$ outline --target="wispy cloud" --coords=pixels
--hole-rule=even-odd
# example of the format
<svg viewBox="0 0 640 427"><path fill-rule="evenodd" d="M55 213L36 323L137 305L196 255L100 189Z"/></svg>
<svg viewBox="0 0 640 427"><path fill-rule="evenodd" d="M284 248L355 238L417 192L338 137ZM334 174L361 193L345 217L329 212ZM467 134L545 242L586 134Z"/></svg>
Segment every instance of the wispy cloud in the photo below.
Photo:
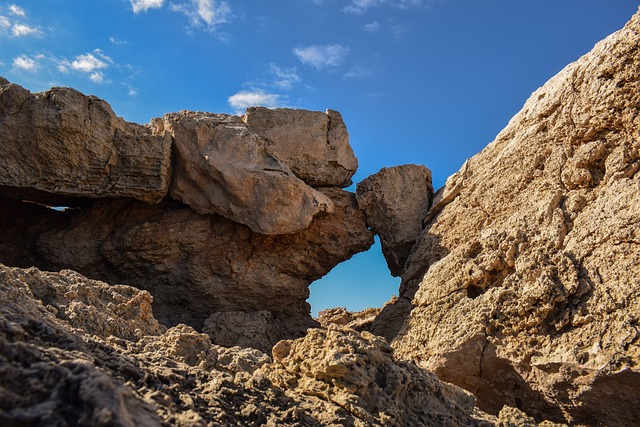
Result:
<svg viewBox="0 0 640 427"><path fill-rule="evenodd" d="M20 37L33 35L34 36L38 36L42 35L42 31L39 28L20 23L18 23L13 25L12 29L12 33L14 37Z"/></svg>
<svg viewBox="0 0 640 427"><path fill-rule="evenodd" d="M8 18L0 15L0 29L4 30L8 29L11 25L11 24Z"/></svg>
<svg viewBox="0 0 640 427"><path fill-rule="evenodd" d="M107 82L104 73L100 71L95 71L90 74L89 78L95 83L102 84Z"/></svg>
<svg viewBox="0 0 640 427"><path fill-rule="evenodd" d="M345 78L350 79L365 79L373 77L376 73L374 68L361 65L358 64L352 67L344 76Z"/></svg>
<svg viewBox="0 0 640 427"><path fill-rule="evenodd" d="M311 66L319 70L336 67L340 64L348 52L350 48L337 44L333 44L329 45L313 45L301 48L295 48L293 51L294 54L303 64Z"/></svg>
<svg viewBox="0 0 640 427"><path fill-rule="evenodd" d="M283 100L281 95L267 92L260 90L249 90L245 91L240 91L228 98L228 103L238 114L244 111L246 108L254 106L263 106L271 108L275 108L283 106Z"/></svg>
<svg viewBox="0 0 640 427"><path fill-rule="evenodd" d="M368 11L369 8L384 6L389 6L401 9L421 8L426 6L432 0L350 0L349 4L343 8L343 11L349 13L362 14Z"/></svg>
<svg viewBox="0 0 640 427"><path fill-rule="evenodd" d="M171 3L171 10L182 13L189 19L191 26L196 27L205 27L212 30L216 27L221 24L230 22L232 11L230 7L225 1L205 0L190 0L189 2L176 4Z"/></svg>
<svg viewBox="0 0 640 427"><path fill-rule="evenodd" d="M23 54L13 59L13 68L28 71L33 71L38 68L38 64L35 59L29 57Z"/></svg>
<svg viewBox="0 0 640 427"><path fill-rule="evenodd" d="M364 30L368 32L377 32L380 28L380 26L378 22L376 21L374 21L370 23L363 26Z"/></svg>
<svg viewBox="0 0 640 427"><path fill-rule="evenodd" d="M284 89L291 89L295 83L302 81L298 74L296 68L282 68L278 67L275 63L270 63L270 73L275 76L275 80L273 81L273 85L279 88Z"/></svg>
<svg viewBox="0 0 640 427"><path fill-rule="evenodd" d="M161 8L164 4L164 0L130 0L131 5L134 13L145 12L150 9Z"/></svg>
<svg viewBox="0 0 640 427"><path fill-rule="evenodd" d="M11 14L21 17L26 17L26 15L25 10L14 4L11 4L8 8Z"/></svg>
<svg viewBox="0 0 640 427"><path fill-rule="evenodd" d="M128 43L126 40L122 40L117 38L113 36L112 36L108 38L110 42L115 45L124 45Z"/></svg>

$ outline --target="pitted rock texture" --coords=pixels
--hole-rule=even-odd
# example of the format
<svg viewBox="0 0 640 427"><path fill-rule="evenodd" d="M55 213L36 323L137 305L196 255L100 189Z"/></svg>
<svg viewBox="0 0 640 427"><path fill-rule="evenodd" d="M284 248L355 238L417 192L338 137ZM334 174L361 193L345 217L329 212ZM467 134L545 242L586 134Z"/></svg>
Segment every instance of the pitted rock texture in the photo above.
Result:
<svg viewBox="0 0 640 427"><path fill-rule="evenodd" d="M624 28L596 45L592 51L560 72L529 98L522 110L484 151L474 157L439 190L422 236L408 262L403 281L404 293L415 293L414 308L393 345L398 357L420 361L444 380L466 388L477 396L481 408L496 414L504 404L520 408L532 417L592 425L625 426L637 424L640 401L640 160L640 11Z"/></svg>
<svg viewBox="0 0 640 427"><path fill-rule="evenodd" d="M294 174L287 165L272 153L274 146L256 133L237 116L183 111L169 114L152 122L156 134L171 135L174 142L175 167L170 193L173 198L187 204L200 214L215 213L250 227L253 231L264 234L284 234L296 232L307 228L316 214L333 211L333 202L322 193L312 188ZM295 140L284 141L291 144L302 144ZM292 110L289 115L302 114ZM307 129L310 133L316 129Z"/></svg>
<svg viewBox="0 0 640 427"><path fill-rule="evenodd" d="M148 127L127 122L116 116L108 104L97 97L84 95L71 88L54 88L44 93L33 93L3 79L0 83L0 196L37 201L54 205L70 206L78 204L88 198L113 198L128 197L151 203L159 202L168 191L171 174L171 138L167 136L154 136Z"/></svg>
<svg viewBox="0 0 640 427"><path fill-rule="evenodd" d="M389 168L383 168L377 173L368 177L357 185L356 195L359 207L364 211L367 218L367 222L372 231L380 236L382 251L392 276L401 276L406 262L416 241L420 237L423 227L423 221L431 206L433 195L432 178L431 171L422 165L403 165Z"/></svg>
<svg viewBox="0 0 640 427"><path fill-rule="evenodd" d="M316 325L310 316L307 301L310 283L328 273L336 265L373 245L373 234L367 229L363 212L358 209L354 194L338 189L326 189L325 194L336 206L334 213L318 216L306 230L293 234L270 236L254 233L247 227L216 215L199 215L185 205L169 200L157 205L150 205L134 201L100 201L83 208L62 212L37 209L29 216L24 213L34 205L6 203L13 208L2 209L0 225L0 261L18 266L36 266L49 270L73 269L89 277L115 284L129 284L149 291L153 296L157 319L168 325L187 323L201 330L207 320L211 331L218 329L227 332L214 334L225 345L243 344L256 346L266 351L280 339L302 336L307 328ZM245 323L246 329L237 329L239 316ZM251 336L261 339L251 345ZM216 312L226 313L210 318Z"/></svg>
<svg viewBox="0 0 640 427"><path fill-rule="evenodd" d="M462 390L439 381L437 377L408 362L396 362L388 345L380 338L346 329L314 330L304 339L280 342L274 351L276 361L256 350L222 347L211 344L208 336L181 324L162 333L156 329L144 330L148 335L136 338L126 329L110 328L108 316L98 316L91 329L110 332L97 335L84 329L87 323L70 326L70 317L38 299L30 289L33 280L41 293L55 295L66 282L77 291L79 300L91 299L100 312L113 298L102 291L108 285L83 278L75 273L43 273L35 269L23 270L0 265L0 375L0 421L1 425L116 426L197 426L220 425L267 426L324 426L329 425L362 426L493 426L496 420L474 409L474 398ZM122 303L136 311L147 313L147 303L136 298L140 291L123 286L118 288ZM50 302L65 304L64 297L54 297Z"/></svg>
<svg viewBox="0 0 640 427"><path fill-rule="evenodd" d="M351 183L351 178L357 170L358 162L350 145L346 126L341 115L337 111L329 110L325 113L313 111L297 110L284 108L270 109L263 107L250 107L242 118L250 128L268 141L268 152L291 168L294 174L310 185L316 187L348 187Z"/></svg>

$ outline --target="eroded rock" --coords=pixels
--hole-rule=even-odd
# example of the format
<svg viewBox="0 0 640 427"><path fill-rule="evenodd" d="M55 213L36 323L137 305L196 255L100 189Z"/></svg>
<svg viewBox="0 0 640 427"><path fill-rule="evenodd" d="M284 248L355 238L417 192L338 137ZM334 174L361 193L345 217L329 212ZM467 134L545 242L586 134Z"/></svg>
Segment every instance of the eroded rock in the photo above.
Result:
<svg viewBox="0 0 640 427"><path fill-rule="evenodd" d="M162 120L156 119L153 123L155 134L172 135L174 142L175 167L170 193L173 198L187 204L200 214L215 213L250 227L253 231L264 234L284 234L296 232L307 228L316 214L333 211L333 203L325 195L306 184L291 171L287 165L271 152L273 148L270 143L252 130L238 116L184 111L165 115ZM293 144L299 141L286 141ZM290 114L297 114L294 109Z"/></svg>
<svg viewBox="0 0 640 427"><path fill-rule="evenodd" d="M422 223L428 212L433 198L431 171L422 165L403 165L394 167L386 168L358 183L356 193L359 207L364 211L367 218L367 222L372 231L380 236L382 251L392 276L400 276L414 244L422 232Z"/></svg>
<svg viewBox="0 0 640 427"><path fill-rule="evenodd" d="M294 174L310 185L316 187L348 187L351 183L351 178L357 170L358 162L349 143L349 137L342 117L337 111L329 110L325 113L320 112L282 108L270 109L263 107L251 107L246 110L243 120L251 129L269 142L268 152L291 168Z"/></svg>
<svg viewBox="0 0 640 427"><path fill-rule="evenodd" d="M88 198L115 198L126 197L152 203L160 201L167 192L171 175L171 137L153 135L148 127L126 122L115 114L106 102L94 96L86 96L71 88L54 88L44 93L33 93L3 79L0 84L0 196L37 201L54 205L73 206Z"/></svg>
<svg viewBox="0 0 640 427"><path fill-rule="evenodd" d="M579 423L624 426L637 423L637 409L640 405L640 276L640 204L640 12L624 28L596 45L592 51L560 72L529 98L522 110L484 151L470 159L460 172L448 180L426 222L426 227L409 260L403 279L404 294L415 293L414 308L393 345L398 356L420 361L444 380L466 388L477 396L481 408L496 414L504 404L519 408L539 421L544 418Z"/></svg>
<svg viewBox="0 0 640 427"><path fill-rule="evenodd" d="M115 284L122 283L148 290L153 296L157 319L168 325L187 323L201 330L209 316L217 312L226 313L209 320L210 328L226 330L225 334L216 334L225 345L249 344L249 336L261 337L254 345L266 351L279 339L301 336L308 327L316 325L310 316L307 302L310 283L328 273L335 265L370 247L373 242L373 234L367 229L364 215L357 207L355 195L339 189L326 189L325 194L336 206L334 213L318 216L306 230L293 234L270 236L254 233L247 227L216 215L199 215L185 205L169 200L155 206L129 200L101 201L77 210L37 212L32 216L17 215L22 210L14 208L17 217L5 219L0 246L1 258L20 263L20 251L28 251L28 263L51 270L73 269L87 276ZM239 316L253 326L244 330L236 330ZM258 321L252 313L269 312Z"/></svg>
<svg viewBox="0 0 640 427"><path fill-rule="evenodd" d="M459 426L492 425L491 418L474 409L474 398L456 387L440 382L437 377L408 362L396 362L387 343L367 333L361 334L349 329L314 330L304 339L282 342L274 349L275 361L256 350L219 347L209 341L209 337L182 324L165 331L149 330L150 334L134 340L126 330L110 329L113 334L95 335L85 330L86 322L73 327L50 304L46 306L30 290L32 280L38 281L36 288L57 294L59 285L77 286L79 300L91 299L100 312L112 298L101 290L108 285L83 278L76 274L43 273L33 269L26 271L0 266L0 350L0 421L4 425L112 425L134 426L264 425L297 426L346 425L359 426L372 425ZM146 307L137 300L138 290L123 286L119 288L123 305ZM109 331L107 316L98 316L92 330Z"/></svg>

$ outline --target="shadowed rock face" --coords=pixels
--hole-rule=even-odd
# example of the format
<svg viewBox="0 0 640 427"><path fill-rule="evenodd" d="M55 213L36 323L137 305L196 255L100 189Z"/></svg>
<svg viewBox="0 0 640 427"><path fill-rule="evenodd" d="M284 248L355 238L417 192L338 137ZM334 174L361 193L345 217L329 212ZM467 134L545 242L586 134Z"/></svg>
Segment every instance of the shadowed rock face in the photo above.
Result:
<svg viewBox="0 0 640 427"><path fill-rule="evenodd" d="M171 174L171 138L167 136L154 136L148 127L126 122L115 115L108 104L99 98L84 95L71 88L53 88L46 92L33 94L21 87L1 79L0 84L0 196L38 201L54 205L73 206L87 199L128 197L151 203L159 202L167 192Z"/></svg>
<svg viewBox="0 0 640 427"><path fill-rule="evenodd" d="M380 236L382 251L392 276L400 276L413 247L422 232L423 222L431 205L433 197L433 189L431 181L431 171L422 165L403 165L389 168L384 168L375 174L358 183L356 193L359 207L364 211L367 218L367 222L372 231Z"/></svg>
<svg viewBox="0 0 640 427"><path fill-rule="evenodd" d="M523 108L488 147L472 159L438 191L424 231L407 264L403 277L402 294L415 305L393 345L398 356L419 361L445 379L476 394L483 409L496 413L505 404L519 407L539 419L569 420L580 423L624 426L637 423L637 409L640 404L639 371L640 349L640 174L640 12L621 30L596 45L592 51L564 69L530 97Z"/></svg>
<svg viewBox="0 0 640 427"><path fill-rule="evenodd" d="M224 334L217 332L218 342L227 345L239 344L257 347L265 350L282 338L299 336L316 323L311 319L306 301L309 295L308 285L327 273L337 264L370 247L373 242L373 234L367 229L363 213L359 211L353 194L337 189L326 189L325 194L337 206L333 213L317 217L308 228L298 233L276 236L268 236L255 233L245 226L216 215L200 215L178 202L166 201L158 205L150 205L132 201L101 201L81 209L62 212L33 210L31 217L25 214L32 205L4 209L3 234L0 246L5 262L17 265L33 265L52 270L71 268L88 276L115 284L124 283L148 290L154 296L156 315L164 324L186 323L201 329L208 317L217 312L221 312L206 323L210 331L229 330ZM245 325L229 329L229 325ZM11 218L11 210L18 216Z"/></svg>

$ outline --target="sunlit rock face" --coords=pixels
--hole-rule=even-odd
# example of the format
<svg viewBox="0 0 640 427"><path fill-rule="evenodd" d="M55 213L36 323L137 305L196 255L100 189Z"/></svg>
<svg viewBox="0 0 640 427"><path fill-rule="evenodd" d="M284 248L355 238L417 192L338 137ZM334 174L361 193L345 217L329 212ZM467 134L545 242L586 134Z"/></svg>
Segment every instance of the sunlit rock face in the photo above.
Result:
<svg viewBox="0 0 640 427"><path fill-rule="evenodd" d="M532 95L522 109L488 147L465 164L436 195L423 232L410 257L403 276L404 310L412 296L413 309L404 324L393 345L397 356L410 360L418 360L442 379L466 388L477 396L481 407L496 414L504 404L517 406L536 418L618 426L636 424L640 399L640 330L638 324L640 316L640 170L640 14L636 14L625 27L596 45L592 51L567 67Z"/></svg>

